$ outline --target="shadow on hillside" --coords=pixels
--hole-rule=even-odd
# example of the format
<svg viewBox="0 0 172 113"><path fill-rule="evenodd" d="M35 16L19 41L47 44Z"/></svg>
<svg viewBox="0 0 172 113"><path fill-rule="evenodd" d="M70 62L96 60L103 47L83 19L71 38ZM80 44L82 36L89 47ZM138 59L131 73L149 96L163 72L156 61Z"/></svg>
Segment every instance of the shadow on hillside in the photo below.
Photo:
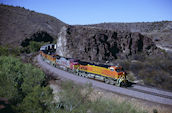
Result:
<svg viewBox="0 0 172 113"><path fill-rule="evenodd" d="M22 40L21 46L24 47L28 46L30 42L30 41L43 42L48 42L52 43L54 39L52 39L54 38L47 33L48 32L42 31L41 32L37 32L32 35L31 37L27 38L23 41Z"/></svg>

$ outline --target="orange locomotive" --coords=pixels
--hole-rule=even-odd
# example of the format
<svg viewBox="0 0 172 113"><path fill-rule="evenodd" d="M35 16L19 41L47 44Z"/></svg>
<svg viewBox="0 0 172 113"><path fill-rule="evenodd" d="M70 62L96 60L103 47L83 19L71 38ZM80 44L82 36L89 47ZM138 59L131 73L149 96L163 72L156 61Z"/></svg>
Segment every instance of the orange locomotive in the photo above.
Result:
<svg viewBox="0 0 172 113"><path fill-rule="evenodd" d="M79 69L80 73L82 73L81 75L86 77L98 79L103 81L107 83L119 85L117 86L123 86L127 84L126 76L124 71L123 71L121 66L117 66L103 65L97 65L93 64L80 61L79 63L80 65L78 71Z"/></svg>

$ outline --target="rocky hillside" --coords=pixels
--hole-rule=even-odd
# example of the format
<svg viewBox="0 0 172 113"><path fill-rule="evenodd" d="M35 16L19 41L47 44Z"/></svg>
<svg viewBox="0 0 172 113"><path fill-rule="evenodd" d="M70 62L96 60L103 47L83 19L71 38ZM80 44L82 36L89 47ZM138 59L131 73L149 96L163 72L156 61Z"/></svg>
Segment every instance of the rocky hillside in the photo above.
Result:
<svg viewBox="0 0 172 113"><path fill-rule="evenodd" d="M77 58L88 61L93 61L100 62L111 61L118 58L127 58L137 54L143 53L145 55L150 55L157 54L159 51L151 39L137 32L134 33L125 31L113 30L109 30L99 29L81 26L66 26L68 27L63 27L60 33L59 34L57 42L57 54L61 55L61 56Z"/></svg>
<svg viewBox="0 0 172 113"><path fill-rule="evenodd" d="M123 31L135 32L139 32L143 33L145 32L149 33L150 32L157 31L172 30L172 21L162 21L158 22L144 22L128 23L103 23L97 24L87 25L85 26L96 27L105 29L109 29L113 30L115 29Z"/></svg>
<svg viewBox="0 0 172 113"><path fill-rule="evenodd" d="M102 24L98 25L82 26L72 26L68 25L57 19L51 16L46 15L27 10L23 8L3 5L0 5L0 45L23 46L27 46L30 40L38 41L42 40L47 41L45 40L53 41L53 39L57 40L58 49L57 53L63 56L76 58L88 61L104 62L108 60L113 60L119 58L127 58L139 54L149 55L153 55L159 53L159 51L152 40L152 39L137 32L146 32L146 24L144 29L140 29L140 31L136 32L137 27L129 27L133 25L127 24L107 24L115 27L107 27ZM136 29L131 32L130 28ZM151 32L154 30L153 27ZM127 25L128 27L123 27ZM139 28L144 28L143 26ZM119 26L123 26L122 28ZM163 27L164 29L167 27Z"/></svg>
<svg viewBox="0 0 172 113"><path fill-rule="evenodd" d="M21 44L24 39L32 37L35 35L39 35L42 36L47 35L50 37L57 39L57 36L62 26L67 25L54 17L43 14L37 13L33 11L27 10L23 8L17 7L8 6L4 5L0 5L0 45L8 45L17 46ZM43 33L42 35L40 34Z"/></svg>
<svg viewBox="0 0 172 113"><path fill-rule="evenodd" d="M139 32L151 38L152 38L155 43L164 47L167 47L172 49L172 21L162 21L158 22L145 22L129 23L102 23L100 24L86 25L93 28L97 28L113 30L127 31L132 32Z"/></svg>

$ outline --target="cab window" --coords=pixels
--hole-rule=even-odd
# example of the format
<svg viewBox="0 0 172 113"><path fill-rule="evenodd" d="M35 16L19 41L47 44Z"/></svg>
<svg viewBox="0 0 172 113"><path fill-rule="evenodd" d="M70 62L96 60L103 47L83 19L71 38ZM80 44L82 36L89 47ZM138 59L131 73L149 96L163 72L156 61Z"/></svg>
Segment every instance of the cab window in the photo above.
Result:
<svg viewBox="0 0 172 113"><path fill-rule="evenodd" d="M112 68L109 69L112 71L114 71L114 69Z"/></svg>
<svg viewBox="0 0 172 113"><path fill-rule="evenodd" d="M121 72L123 70L119 69L116 69L117 72Z"/></svg>

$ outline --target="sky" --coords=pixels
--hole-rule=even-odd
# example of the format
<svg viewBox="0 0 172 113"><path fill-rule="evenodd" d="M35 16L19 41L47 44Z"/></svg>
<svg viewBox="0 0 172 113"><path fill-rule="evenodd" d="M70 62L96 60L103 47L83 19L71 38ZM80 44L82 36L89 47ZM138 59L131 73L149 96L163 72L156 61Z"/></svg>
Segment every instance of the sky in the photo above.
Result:
<svg viewBox="0 0 172 113"><path fill-rule="evenodd" d="M74 25L79 24L90 24L114 22L147 22L160 21L164 20L172 21L172 0L0 0L0 3L7 4L5 5L19 6L42 13L50 15L55 17L68 24Z"/></svg>

